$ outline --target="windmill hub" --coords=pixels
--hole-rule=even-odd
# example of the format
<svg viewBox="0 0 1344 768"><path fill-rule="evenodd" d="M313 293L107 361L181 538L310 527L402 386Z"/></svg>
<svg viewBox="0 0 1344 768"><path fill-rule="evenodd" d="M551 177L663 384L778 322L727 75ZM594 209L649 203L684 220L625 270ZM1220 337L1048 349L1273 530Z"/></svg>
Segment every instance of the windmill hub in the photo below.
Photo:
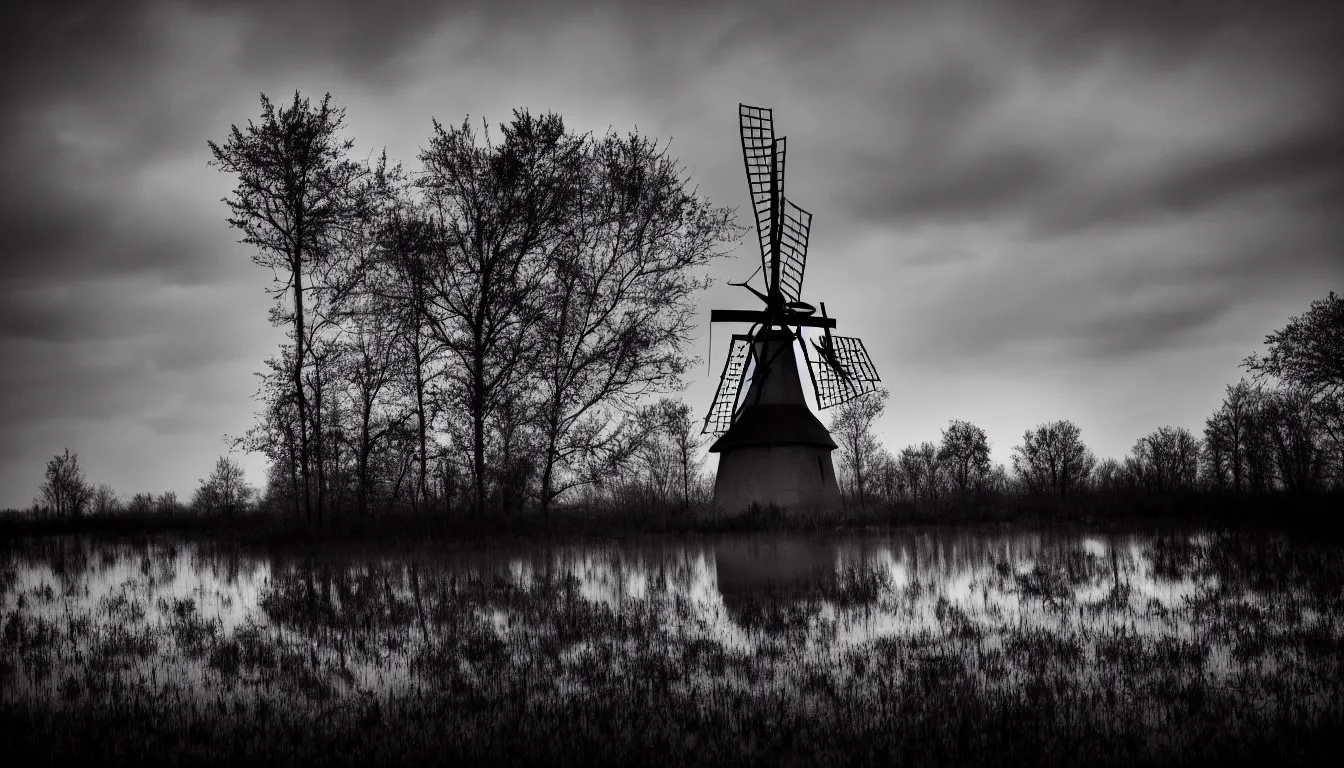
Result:
<svg viewBox="0 0 1344 768"><path fill-rule="evenodd" d="M762 310L711 310L711 322L744 322L753 324L750 334L735 334L704 431L723 434L709 450L720 454L714 504L721 512L738 512L752 503L822 510L838 507L839 494L830 453L837 447L824 426L806 405L794 343L802 348L819 409L828 408L875 389L879 379L860 339L830 335L837 322L826 315L825 304L820 304L821 315L800 297L812 215L784 198L784 138L775 139L771 110L740 105L739 114L744 156L761 249L761 271L766 281L763 292L746 282L740 283L765 304ZM810 354L802 333L804 327L822 329L822 341L810 340L816 356ZM751 377L745 397L741 397L742 381Z"/></svg>

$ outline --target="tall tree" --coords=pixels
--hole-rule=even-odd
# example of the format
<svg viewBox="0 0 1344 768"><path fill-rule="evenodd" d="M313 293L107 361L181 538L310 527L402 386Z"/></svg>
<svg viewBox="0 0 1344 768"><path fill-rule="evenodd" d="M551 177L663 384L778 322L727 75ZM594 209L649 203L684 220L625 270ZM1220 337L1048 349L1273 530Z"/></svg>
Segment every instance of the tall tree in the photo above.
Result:
<svg viewBox="0 0 1344 768"><path fill-rule="evenodd" d="M1305 315L1292 317L1284 328L1267 336L1265 340L1268 350L1265 356L1251 355L1242 364L1261 380L1270 377L1277 379L1293 392L1293 398L1307 397L1314 402L1309 410L1314 427L1329 444L1324 451L1338 457L1334 471L1344 478L1344 297L1331 291L1326 298L1314 301ZM1291 411L1294 406L1279 403Z"/></svg>
<svg viewBox="0 0 1344 768"><path fill-rule="evenodd" d="M917 447L915 455L926 497L934 511L938 510L939 492L945 481L947 473L947 466L937 445L929 441L924 441Z"/></svg>
<svg viewBox="0 0 1344 768"><path fill-rule="evenodd" d="M990 471L990 448L985 431L977 426L965 421L953 420L942 432L939 453L955 488L963 495L975 483Z"/></svg>
<svg viewBox="0 0 1344 768"><path fill-rule="evenodd" d="M1299 387L1285 387L1269 393L1264 402L1264 426L1274 450L1274 460L1285 491L1296 494L1306 494L1317 489L1323 474L1327 457L1322 449L1315 411L1317 406L1311 392Z"/></svg>
<svg viewBox="0 0 1344 768"><path fill-rule="evenodd" d="M393 389L399 368L406 364L397 330L396 314L386 310L383 302L373 295L365 295L346 315L342 376L349 388L354 410L353 450L355 455L356 513L361 517L366 516L372 482L371 467L375 454L391 441L406 419L394 401L396 394Z"/></svg>
<svg viewBox="0 0 1344 768"><path fill-rule="evenodd" d="M1015 472L1026 481L1028 487L1035 491L1047 490L1063 498L1089 477L1096 463L1095 457L1082 441L1079 427L1066 419L1036 426L1035 430L1026 430L1022 444L1013 448L1012 464Z"/></svg>
<svg viewBox="0 0 1344 768"><path fill-rule="evenodd" d="M412 497L412 508L428 507L429 502L430 452L430 429L437 412L438 399L434 395L433 388L442 370L440 360L443 350L430 330L430 268L434 264L441 237L436 221L424 209L403 196L400 203L384 221L381 240L382 262L389 272L386 287L404 351L404 373L410 394L415 421L415 457L417 466Z"/></svg>
<svg viewBox="0 0 1344 768"><path fill-rule="evenodd" d="M252 489L246 484L243 470L239 464L227 456L221 456L217 461L211 475L202 481L193 498L192 506L201 513L231 515L237 513L252 498Z"/></svg>
<svg viewBox="0 0 1344 768"><path fill-rule="evenodd" d="M731 211L713 207L693 190L675 159L650 139L634 134L622 138L610 133L600 140L585 141L566 214L565 233L551 253L542 297L538 378L544 444L541 499L544 513L553 499L576 481L557 482L557 472L570 464L593 441L579 423L604 418L595 412L609 407L628 413L640 397L676 388L689 362L683 350L692 332L697 293L709 285L709 278L697 274L736 233Z"/></svg>
<svg viewBox="0 0 1344 768"><path fill-rule="evenodd" d="M1246 469L1248 445L1254 417L1254 412L1259 395L1258 390L1243 379L1235 385L1228 385L1223 402L1218 411L1206 421L1205 443L1211 455L1223 457L1220 464L1230 476L1232 489L1238 493L1243 489Z"/></svg>
<svg viewBox="0 0 1344 768"><path fill-rule="evenodd" d="M871 461L881 447L873 431L876 422L883 412L889 392L884 388L857 397L838 406L832 417L829 429L838 446L841 462L852 480L852 490L859 504L864 504Z"/></svg>
<svg viewBox="0 0 1344 768"><path fill-rule="evenodd" d="M256 247L252 260L275 274L275 286L271 290L277 301L271 312L272 323L287 326L295 350L289 375L298 424L297 465L304 515L313 522L312 431L304 372L311 358L306 296L313 288L304 280L321 271L342 245L342 239L356 231L364 217L361 185L369 170L348 158L354 141L338 138L346 112L333 106L328 93L316 107L296 91L291 105L278 109L262 94L260 123L249 122L244 130L234 124L224 145L208 142L214 158L210 165L238 177L232 196L224 199L232 213L227 222L243 232L243 243Z"/></svg>
<svg viewBox="0 0 1344 768"><path fill-rule="evenodd" d="M697 485L703 461L700 451L705 442L699 431L698 425L690 406L683 401L669 397L663 397L658 402L642 409L636 416L636 420L652 427L646 445L656 444L656 448L649 449L652 455L666 457L666 461L672 468L673 481L679 492L681 507L683 514L689 507L693 486ZM658 462L648 461L651 465Z"/></svg>
<svg viewBox="0 0 1344 768"><path fill-rule="evenodd" d="M1260 377L1270 376L1303 388L1313 395L1326 391L1334 392L1344 388L1344 298L1331 291L1326 298L1314 301L1305 315L1292 317L1284 328L1266 336L1265 342L1269 349L1265 357L1253 354L1242 365Z"/></svg>
<svg viewBox="0 0 1344 768"><path fill-rule="evenodd" d="M912 503L918 504L923 497L929 492L929 485L925 480L925 465L918 446L912 445L902 448L896 459L900 474L910 495Z"/></svg>
<svg viewBox="0 0 1344 768"><path fill-rule="evenodd" d="M45 481L40 488L42 499L58 518L70 517L75 518L80 517L87 508L93 496L93 489L86 480L82 469L79 465L78 453L71 453L67 447L62 454L55 455L47 464L45 475Z"/></svg>
<svg viewBox="0 0 1344 768"><path fill-rule="evenodd" d="M581 162L582 140L566 131L561 117L553 114L537 117L517 110L511 123L501 126L502 142L495 146L486 134L482 144L468 121L453 129L436 122L429 147L419 155L424 168L419 183L440 226L438 257L429 270L430 331L457 363L449 370L449 393L469 418L476 515L485 514L487 422L509 394L517 391L530 371L536 351L537 295L546 271L546 258L560 238L570 209L575 177Z"/></svg>
<svg viewBox="0 0 1344 768"><path fill-rule="evenodd" d="M1201 451L1200 442L1187 429L1180 427L1164 426L1137 441L1131 452L1140 482L1150 490L1159 493L1194 489Z"/></svg>

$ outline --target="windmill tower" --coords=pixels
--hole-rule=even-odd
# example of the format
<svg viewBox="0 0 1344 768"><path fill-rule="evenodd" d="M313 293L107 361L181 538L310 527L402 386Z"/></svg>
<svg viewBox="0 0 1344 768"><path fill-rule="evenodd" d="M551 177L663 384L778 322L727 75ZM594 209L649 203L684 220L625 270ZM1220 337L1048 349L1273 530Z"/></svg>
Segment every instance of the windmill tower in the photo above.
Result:
<svg viewBox="0 0 1344 768"><path fill-rule="evenodd" d="M840 500L830 452L837 446L805 401L794 342L802 349L819 410L828 408L875 389L879 379L860 339L830 335L836 319L800 299L812 216L784 196L785 139L774 137L772 110L739 105L740 133L761 252L761 267L741 285L762 301L765 307L754 310L711 310L710 322L751 323L748 334L734 334L711 409L705 420L704 432L722 434L709 450L720 454L713 504L724 512L736 512L753 503L812 509L834 508ZM822 338L804 339L802 328L819 329ZM765 279L764 291L749 284L757 272ZM742 382L750 380L744 396Z"/></svg>

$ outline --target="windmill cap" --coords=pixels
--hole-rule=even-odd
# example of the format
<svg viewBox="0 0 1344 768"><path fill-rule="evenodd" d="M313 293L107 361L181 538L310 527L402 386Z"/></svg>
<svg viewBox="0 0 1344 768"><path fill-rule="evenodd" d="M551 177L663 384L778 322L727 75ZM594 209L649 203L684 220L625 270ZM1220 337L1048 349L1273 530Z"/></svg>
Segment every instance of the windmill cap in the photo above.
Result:
<svg viewBox="0 0 1344 768"><path fill-rule="evenodd" d="M803 444L818 445L834 450L837 446L824 426L805 405L793 403L768 403L746 406L732 425L710 448L709 452L724 452L751 445L772 445Z"/></svg>

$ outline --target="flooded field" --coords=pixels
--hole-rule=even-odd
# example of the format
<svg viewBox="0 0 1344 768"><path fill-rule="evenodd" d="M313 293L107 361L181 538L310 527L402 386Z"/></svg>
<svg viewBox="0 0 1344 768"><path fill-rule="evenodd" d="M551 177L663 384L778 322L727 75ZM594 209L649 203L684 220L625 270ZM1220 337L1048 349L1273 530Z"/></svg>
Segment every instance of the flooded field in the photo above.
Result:
<svg viewBox="0 0 1344 768"><path fill-rule="evenodd" d="M773 535L552 543L468 543L438 547L263 551L165 538L139 542L66 538L0 542L0 748L56 763L72 755L107 762L422 763L667 764L1135 764L1316 764L1344 725L1344 554L1337 545L1258 534L1147 532L1116 534L1056 530L918 531L813 537Z"/></svg>

